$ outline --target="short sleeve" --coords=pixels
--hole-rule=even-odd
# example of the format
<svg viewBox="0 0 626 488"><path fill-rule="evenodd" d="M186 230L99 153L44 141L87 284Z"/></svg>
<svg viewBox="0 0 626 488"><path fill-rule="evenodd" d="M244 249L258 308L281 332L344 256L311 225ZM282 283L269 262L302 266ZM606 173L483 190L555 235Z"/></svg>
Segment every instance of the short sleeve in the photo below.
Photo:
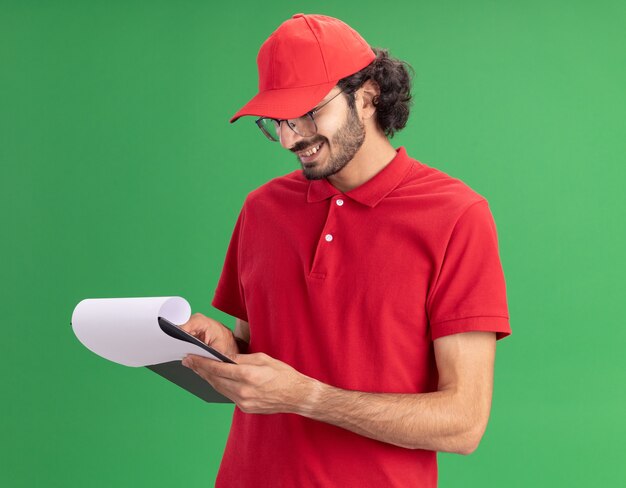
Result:
<svg viewBox="0 0 626 488"><path fill-rule="evenodd" d="M439 273L426 302L432 340L451 334L473 331L496 331L496 338L501 339L511 334L507 303L505 279L499 256L496 227L487 201L483 199L473 204L463 212L455 224L447 244Z"/></svg>
<svg viewBox="0 0 626 488"><path fill-rule="evenodd" d="M245 297L240 277L241 267L241 245L245 216L245 203L237 219L226 254L221 275L217 285L212 303L214 307L232 316L248 321L248 317L245 302Z"/></svg>

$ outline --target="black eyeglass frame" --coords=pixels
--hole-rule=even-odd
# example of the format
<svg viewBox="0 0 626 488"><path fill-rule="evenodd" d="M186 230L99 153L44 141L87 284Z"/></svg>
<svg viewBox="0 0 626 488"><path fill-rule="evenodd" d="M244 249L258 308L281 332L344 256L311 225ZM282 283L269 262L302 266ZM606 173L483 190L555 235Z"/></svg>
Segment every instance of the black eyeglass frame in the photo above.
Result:
<svg viewBox="0 0 626 488"><path fill-rule="evenodd" d="M317 125L314 116L316 114L324 107L342 93L344 93L343 88L339 92L321 105L299 117L290 119L277 119L269 117L261 117L255 121L256 124L266 137L273 142L277 142L280 140L275 138L267 131L263 125L263 120L271 120L275 122L277 127L277 132L280 133L281 123L285 120L289 128L295 133L304 137L309 137L317 133ZM306 117L309 117L313 123L315 130L312 134L307 135L299 134L289 122L290 121L295 121Z"/></svg>

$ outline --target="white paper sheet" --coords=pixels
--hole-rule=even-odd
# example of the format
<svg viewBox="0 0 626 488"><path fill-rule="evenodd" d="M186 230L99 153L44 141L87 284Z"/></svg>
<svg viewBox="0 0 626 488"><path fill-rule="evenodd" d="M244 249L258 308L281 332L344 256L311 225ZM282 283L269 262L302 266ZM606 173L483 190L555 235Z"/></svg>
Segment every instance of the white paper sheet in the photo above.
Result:
<svg viewBox="0 0 626 488"><path fill-rule="evenodd" d="M136 367L156 364L183 359L186 354L194 354L215 359L210 353L195 345L172 337L162 331L158 322L158 316L165 318L176 325L182 325L190 319L191 307L185 299L180 297L139 297L137 298L104 298L83 300L75 307L71 321L74 332L80 342L93 352L109 360L123 365Z"/></svg>

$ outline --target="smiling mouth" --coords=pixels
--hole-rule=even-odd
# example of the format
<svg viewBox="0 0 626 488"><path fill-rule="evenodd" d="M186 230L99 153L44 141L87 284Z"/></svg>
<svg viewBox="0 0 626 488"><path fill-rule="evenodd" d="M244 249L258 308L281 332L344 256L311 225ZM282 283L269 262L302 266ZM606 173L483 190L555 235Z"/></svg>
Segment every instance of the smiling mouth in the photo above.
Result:
<svg viewBox="0 0 626 488"><path fill-rule="evenodd" d="M296 154L300 157L309 157L316 153L320 150L324 143L320 141L320 143L304 151L298 151Z"/></svg>

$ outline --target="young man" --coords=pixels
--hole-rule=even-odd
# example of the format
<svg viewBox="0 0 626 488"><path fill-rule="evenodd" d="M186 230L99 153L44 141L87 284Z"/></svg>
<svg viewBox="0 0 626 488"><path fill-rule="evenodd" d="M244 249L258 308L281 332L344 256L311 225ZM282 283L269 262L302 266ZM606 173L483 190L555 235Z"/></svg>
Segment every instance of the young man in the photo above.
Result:
<svg viewBox="0 0 626 488"><path fill-rule="evenodd" d="M270 181L248 194L236 224L212 305L236 318L235 334L218 322L196 313L183 328L234 358L236 366L190 355L183 363L237 404L216 487L434 487L437 483L436 451L469 454L475 450L486 428L491 404L496 340L510 334L504 277L499 257L496 230L486 199L459 180L409 157L404 148L394 149L388 139L407 122L410 99L410 79L404 63L390 58L384 50L373 50L358 33L339 20L325 16L297 14L282 24L264 43L258 55L259 93L231 119L253 114L263 134L294 153L303 168Z"/></svg>

